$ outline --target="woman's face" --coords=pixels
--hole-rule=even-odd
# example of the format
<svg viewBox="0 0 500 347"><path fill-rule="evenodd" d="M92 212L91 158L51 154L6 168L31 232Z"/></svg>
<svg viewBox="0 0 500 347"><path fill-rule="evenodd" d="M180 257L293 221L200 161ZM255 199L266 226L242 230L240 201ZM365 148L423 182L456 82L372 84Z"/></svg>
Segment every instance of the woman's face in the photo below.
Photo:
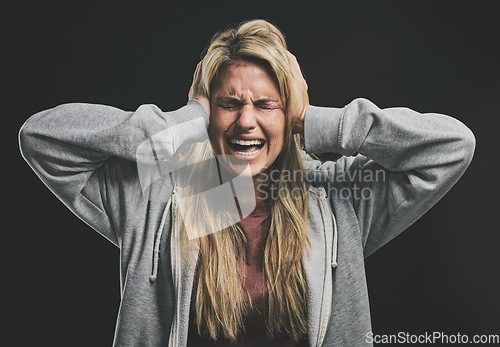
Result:
<svg viewBox="0 0 500 347"><path fill-rule="evenodd" d="M239 62L222 67L211 91L209 135L214 152L221 157L221 162L226 168L236 173L241 173L242 169L248 162L252 177L256 175L272 164L278 156L283 146L284 139L285 117L279 91L275 81L265 68L253 62Z"/></svg>

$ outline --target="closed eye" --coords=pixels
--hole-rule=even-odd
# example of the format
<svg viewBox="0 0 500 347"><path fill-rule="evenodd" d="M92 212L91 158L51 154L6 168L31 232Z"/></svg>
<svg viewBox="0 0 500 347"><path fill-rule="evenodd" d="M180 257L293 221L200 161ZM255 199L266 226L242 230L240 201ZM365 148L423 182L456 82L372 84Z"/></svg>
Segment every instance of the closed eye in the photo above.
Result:
<svg viewBox="0 0 500 347"><path fill-rule="evenodd" d="M220 97L216 99L216 105L221 108L227 110L234 110L241 107L243 104L243 102L236 98L232 97Z"/></svg>
<svg viewBox="0 0 500 347"><path fill-rule="evenodd" d="M277 101L268 99L262 99L254 102L254 106L264 110L272 110L279 109L280 107L279 103Z"/></svg>

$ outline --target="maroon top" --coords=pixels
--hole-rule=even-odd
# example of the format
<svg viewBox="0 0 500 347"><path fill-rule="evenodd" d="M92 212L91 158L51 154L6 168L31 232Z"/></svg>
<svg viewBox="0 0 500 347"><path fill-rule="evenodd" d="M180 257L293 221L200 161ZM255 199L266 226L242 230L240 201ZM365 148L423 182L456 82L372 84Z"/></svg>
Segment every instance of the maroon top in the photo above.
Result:
<svg viewBox="0 0 500 347"><path fill-rule="evenodd" d="M246 332L235 342L231 342L225 339L220 339L216 342L206 337L202 337L198 335L194 322L190 319L188 338L188 347L203 347L207 346L218 347L308 347L308 341L306 337L297 342L286 335L277 335L270 340L266 335L265 312L265 308L267 296L267 288L265 282L263 269L264 255L264 249L270 225L270 213L265 203L258 203L254 211L239 223L247 239L245 272L245 281L244 285L250 294L254 307L247 316L245 326Z"/></svg>

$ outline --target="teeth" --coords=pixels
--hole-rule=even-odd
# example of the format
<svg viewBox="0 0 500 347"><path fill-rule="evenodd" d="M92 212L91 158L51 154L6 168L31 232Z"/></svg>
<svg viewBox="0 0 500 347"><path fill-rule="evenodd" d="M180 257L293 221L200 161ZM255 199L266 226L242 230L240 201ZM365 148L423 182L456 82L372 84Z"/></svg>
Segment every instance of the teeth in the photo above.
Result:
<svg viewBox="0 0 500 347"><path fill-rule="evenodd" d="M250 152L246 152L236 151L235 152L241 155L248 156L253 155L255 153L259 151L260 150L254 150Z"/></svg>
<svg viewBox="0 0 500 347"><path fill-rule="evenodd" d="M231 143L245 146L260 145L264 143L264 141L262 140L248 140L234 139L235 138L231 139L230 140Z"/></svg>

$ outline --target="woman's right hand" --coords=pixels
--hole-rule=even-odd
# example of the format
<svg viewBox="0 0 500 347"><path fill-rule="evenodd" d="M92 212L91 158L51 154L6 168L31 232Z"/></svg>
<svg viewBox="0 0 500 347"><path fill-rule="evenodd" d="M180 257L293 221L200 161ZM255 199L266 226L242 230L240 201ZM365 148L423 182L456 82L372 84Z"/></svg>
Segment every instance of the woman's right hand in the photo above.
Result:
<svg viewBox="0 0 500 347"><path fill-rule="evenodd" d="M201 72L203 60L201 60L197 65L194 74L192 84L189 90L188 96L188 100L196 99L203 107L209 119L210 117L210 103L208 98L200 83L201 79Z"/></svg>

